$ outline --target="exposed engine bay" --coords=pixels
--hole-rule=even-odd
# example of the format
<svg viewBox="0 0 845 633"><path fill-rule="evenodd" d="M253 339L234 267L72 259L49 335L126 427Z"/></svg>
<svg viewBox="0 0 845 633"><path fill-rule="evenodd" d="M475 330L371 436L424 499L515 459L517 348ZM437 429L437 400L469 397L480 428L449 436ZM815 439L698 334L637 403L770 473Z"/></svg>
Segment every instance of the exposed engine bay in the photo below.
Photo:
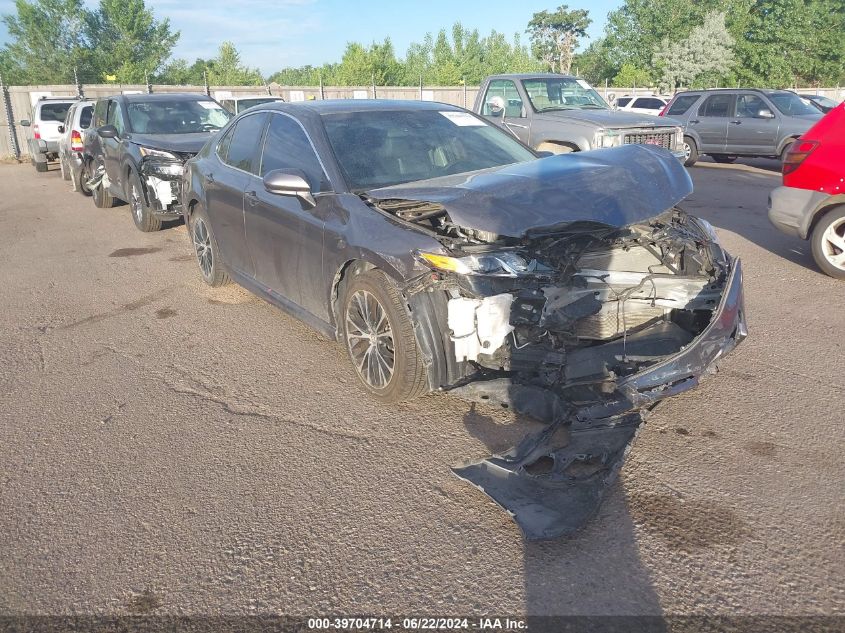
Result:
<svg viewBox="0 0 845 633"><path fill-rule="evenodd" d="M527 538L551 538L578 530L596 509L603 493L618 471L646 412L664 398L694 386L716 359L745 337L740 264L722 251L712 226L675 208L642 222L620 227L585 220L528 232L518 239L454 225L444 207L436 203L391 199L369 201L380 209L435 235L448 254L418 253L418 260L432 271L414 280L405 290L413 316L421 293L444 297L435 303L447 328L451 370L438 387L469 400L490 403L549 424L544 432L528 438L509 452L453 469L457 475L482 489L514 516Z"/></svg>
<svg viewBox="0 0 845 633"><path fill-rule="evenodd" d="M184 171L184 162L164 161L147 159L141 162L140 171L140 178L147 203L154 213L169 216L181 213L182 176ZM104 165L100 164L95 171L91 178L86 181L86 186L92 191L101 186L108 190L112 184ZM184 160L190 158L192 154L184 154Z"/></svg>

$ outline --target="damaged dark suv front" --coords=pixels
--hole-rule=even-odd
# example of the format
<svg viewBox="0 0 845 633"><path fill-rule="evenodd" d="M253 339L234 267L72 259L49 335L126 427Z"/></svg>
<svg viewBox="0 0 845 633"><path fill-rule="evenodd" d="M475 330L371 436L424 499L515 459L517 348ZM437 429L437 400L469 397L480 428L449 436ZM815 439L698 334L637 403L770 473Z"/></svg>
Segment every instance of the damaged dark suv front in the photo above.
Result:
<svg viewBox="0 0 845 633"><path fill-rule="evenodd" d="M746 334L740 261L724 252L711 225L677 208L693 187L685 168L665 149L639 145L543 158L470 112L441 104L373 101L275 105L243 114L189 164L186 173L186 217L204 280L216 286L230 278L343 342L362 385L373 395L391 403L434 389L507 409L547 424L543 431L504 454L454 468L457 475L483 489L514 516L528 538L548 538L573 532L592 514L623 461L645 413L666 398L694 387ZM230 180L244 196L224 205L218 189Z"/></svg>
<svg viewBox="0 0 845 633"><path fill-rule="evenodd" d="M94 130L86 135L84 156L87 185L92 191L94 203L101 208L111 207L118 198L129 204L136 227L145 232L160 230L163 220L175 219L181 216L181 186L184 164L201 149L212 135L227 123L231 115L214 100L202 94L143 94L139 95L121 95L97 100L94 113Z"/></svg>

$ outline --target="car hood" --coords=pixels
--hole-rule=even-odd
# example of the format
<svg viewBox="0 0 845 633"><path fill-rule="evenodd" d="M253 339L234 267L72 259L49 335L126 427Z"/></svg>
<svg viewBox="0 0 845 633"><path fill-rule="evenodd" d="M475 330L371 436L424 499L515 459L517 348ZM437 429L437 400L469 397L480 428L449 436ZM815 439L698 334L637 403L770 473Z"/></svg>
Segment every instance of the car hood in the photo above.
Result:
<svg viewBox="0 0 845 633"><path fill-rule="evenodd" d="M555 229L577 221L597 222L616 227L625 226L655 216L672 207L692 192L692 182L686 170L670 152L662 148L640 145L629 146L556 156L484 170L370 190L366 195L375 200L396 199L438 203L444 207L453 223L465 228L488 232L501 236L519 238L529 233Z"/></svg>
<svg viewBox="0 0 845 633"><path fill-rule="evenodd" d="M624 128L643 128L673 126L680 125L678 121L668 117L659 117L645 114L610 110L584 109L574 109L570 110L556 110L539 113L535 116L550 119L574 119L578 121L594 124L602 127L615 129Z"/></svg>
<svg viewBox="0 0 845 633"><path fill-rule="evenodd" d="M216 132L203 132L201 133L179 134L132 134L131 139L134 143L142 146L174 152L195 154L199 152L205 144Z"/></svg>

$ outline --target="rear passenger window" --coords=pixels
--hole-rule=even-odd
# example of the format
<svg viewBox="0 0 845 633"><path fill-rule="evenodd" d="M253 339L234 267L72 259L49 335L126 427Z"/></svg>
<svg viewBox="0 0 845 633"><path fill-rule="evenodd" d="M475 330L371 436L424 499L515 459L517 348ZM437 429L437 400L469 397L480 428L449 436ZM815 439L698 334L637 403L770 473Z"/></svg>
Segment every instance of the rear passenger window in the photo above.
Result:
<svg viewBox="0 0 845 633"><path fill-rule="evenodd" d="M716 117L729 117L731 108L734 97L728 94L719 94L717 95L710 95L699 110L699 116Z"/></svg>
<svg viewBox="0 0 845 633"><path fill-rule="evenodd" d="M669 115L681 115L687 112L692 105L698 100L700 95L682 95L677 97L669 108L666 114Z"/></svg>
<svg viewBox="0 0 845 633"><path fill-rule="evenodd" d="M623 97L618 99L617 100L616 102L618 107L624 107L631 101L631 97Z"/></svg>
<svg viewBox="0 0 845 633"><path fill-rule="evenodd" d="M330 187L326 175L313 148L301 126L293 119L284 115L272 115L265 141L261 164L260 176L264 177L268 172L280 169L298 169L303 171L313 191L327 191Z"/></svg>
<svg viewBox="0 0 845 633"><path fill-rule="evenodd" d="M246 116L238 121L231 136L225 156L224 161L233 167L255 174L254 163L258 151L266 117L264 113L254 115Z"/></svg>
<svg viewBox="0 0 845 633"><path fill-rule="evenodd" d="M68 103L43 103L41 106L39 116L40 120L46 122L50 121L63 123L72 104Z"/></svg>
<svg viewBox="0 0 845 633"><path fill-rule="evenodd" d="M94 107L90 105L82 108L79 119L80 121L80 127L83 129L87 129L90 127L92 120Z"/></svg>

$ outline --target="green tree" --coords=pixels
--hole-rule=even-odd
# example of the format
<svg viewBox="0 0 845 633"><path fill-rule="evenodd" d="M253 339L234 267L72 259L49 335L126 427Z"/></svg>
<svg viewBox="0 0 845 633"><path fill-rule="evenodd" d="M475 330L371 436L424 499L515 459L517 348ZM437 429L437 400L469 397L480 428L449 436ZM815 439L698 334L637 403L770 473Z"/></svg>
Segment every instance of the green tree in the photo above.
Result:
<svg viewBox="0 0 845 633"><path fill-rule="evenodd" d="M733 61L733 52L734 38L728 33L725 23L725 14L715 12L705 17L703 24L692 29L688 38L679 42L664 40L654 55L654 63L660 70L660 86L673 92L679 87L705 87L711 83L717 83L730 71Z"/></svg>
<svg viewBox="0 0 845 633"><path fill-rule="evenodd" d="M179 32L171 32L169 19L156 20L151 10L146 7L144 0L100 0L98 11L88 13L86 28L88 40L94 44L92 52L96 66L106 74L117 76L117 81L123 83L143 83L149 75L153 75L165 64L180 36Z"/></svg>
<svg viewBox="0 0 845 633"><path fill-rule="evenodd" d="M264 85L260 72L256 69L250 68L241 62L240 54L232 42L226 41L220 46L217 56L208 62L207 66L208 80L209 84L222 86L249 85Z"/></svg>
<svg viewBox="0 0 845 633"><path fill-rule="evenodd" d="M554 12L544 11L535 13L529 23L527 28L532 44L532 50L537 58L545 62L552 72L569 73L571 68L578 37L584 36L587 28L592 21L587 10L581 9L569 10L568 5L561 5Z"/></svg>
<svg viewBox="0 0 845 633"><path fill-rule="evenodd" d="M626 62L622 66L614 78L613 84L618 87L639 86L641 87L649 85L652 81L651 74L647 70L637 67L630 63Z"/></svg>
<svg viewBox="0 0 845 633"><path fill-rule="evenodd" d="M89 13L81 0L15 0L15 14L2 15L2 20L8 31L10 41L0 53L0 69L4 74L4 82L47 83L72 83L74 76L74 68L79 68L81 80L89 79L86 72L90 59L90 49L83 28Z"/></svg>

